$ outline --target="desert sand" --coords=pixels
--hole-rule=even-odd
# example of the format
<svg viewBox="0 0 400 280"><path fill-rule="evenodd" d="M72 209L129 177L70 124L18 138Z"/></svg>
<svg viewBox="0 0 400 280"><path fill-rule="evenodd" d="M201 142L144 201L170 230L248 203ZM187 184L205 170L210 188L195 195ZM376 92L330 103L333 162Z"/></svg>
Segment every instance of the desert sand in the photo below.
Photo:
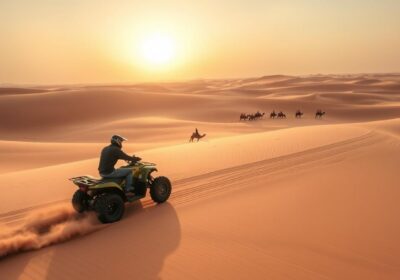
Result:
<svg viewBox="0 0 400 280"><path fill-rule="evenodd" d="M268 76L257 78L221 80L200 80L176 83L117 85L26 87L2 87L0 93L0 279L275 279L400 279L399 165L400 161L400 74L360 74L356 75ZM126 206L127 210L121 222L102 226L92 213L77 215L71 207L70 200L76 187L67 178L87 174L97 175L98 153L115 132L129 138L123 149L158 165L159 173L172 179L173 192L168 202L157 206L148 198ZM266 113L264 118L254 121L239 121L240 113L253 113L258 110ZM189 137L195 128L208 135L197 143L188 143ZM287 119L269 119L269 113L273 110L286 112ZM320 120L314 117L317 108L327 113ZM298 108L306 114L300 119L295 119L294 114Z"/></svg>

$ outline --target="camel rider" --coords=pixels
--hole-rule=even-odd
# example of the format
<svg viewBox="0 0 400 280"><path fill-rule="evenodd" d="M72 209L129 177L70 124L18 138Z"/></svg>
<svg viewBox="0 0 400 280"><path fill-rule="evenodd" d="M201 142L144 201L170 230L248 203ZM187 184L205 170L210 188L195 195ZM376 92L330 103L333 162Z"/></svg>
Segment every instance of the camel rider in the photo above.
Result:
<svg viewBox="0 0 400 280"><path fill-rule="evenodd" d="M131 170L128 168L121 168L115 169L114 167L119 159L126 160L136 162L141 160L141 158L134 156L130 156L126 154L122 151L122 142L128 140L122 136L116 135L111 136L111 144L103 148L101 152L100 160L98 169L100 174L103 178L125 178L125 192L131 192L135 189L132 185L133 176Z"/></svg>

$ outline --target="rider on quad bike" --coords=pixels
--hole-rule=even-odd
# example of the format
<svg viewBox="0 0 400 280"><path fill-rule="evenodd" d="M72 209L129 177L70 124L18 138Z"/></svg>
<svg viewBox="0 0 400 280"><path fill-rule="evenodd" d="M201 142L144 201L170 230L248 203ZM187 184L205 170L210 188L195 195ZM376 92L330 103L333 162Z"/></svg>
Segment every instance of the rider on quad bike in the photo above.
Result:
<svg viewBox="0 0 400 280"><path fill-rule="evenodd" d="M128 140L120 135L113 135L111 138L111 144L103 148L101 152L100 160L98 169L101 177L106 178L125 178L126 182L124 191L127 193L133 192L134 188L132 185L133 176L131 170L126 168L120 168L116 169L114 167L118 160L123 160L130 161L134 163L140 161L141 157L131 156L128 155L122 151L122 142Z"/></svg>

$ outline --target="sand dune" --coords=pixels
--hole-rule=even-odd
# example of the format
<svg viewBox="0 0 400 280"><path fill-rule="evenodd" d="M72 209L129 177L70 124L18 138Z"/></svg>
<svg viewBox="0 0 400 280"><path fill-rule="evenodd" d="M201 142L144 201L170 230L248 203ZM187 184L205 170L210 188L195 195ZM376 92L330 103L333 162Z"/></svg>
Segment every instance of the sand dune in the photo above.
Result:
<svg viewBox="0 0 400 280"><path fill-rule="evenodd" d="M340 112L346 115L346 121L386 119L398 117L399 100L400 76L393 75L386 78L378 76L373 79L383 82L377 85L373 84L359 85L361 81L371 80L371 76L350 78L326 76L322 77L265 77L260 80L221 81L217 82L211 81L193 82L194 86L201 87L203 90L193 90L192 83L167 83L159 85L148 84L127 86L118 86L57 88L43 92L20 95L14 94L12 89L1 89L5 93L0 96L0 118L7 121L0 123L0 132L2 132L2 140L23 141L43 141L43 135L47 136L47 141L65 142L96 141L88 136L83 138L79 135L87 130L99 132L105 124L132 120L145 117L174 119L178 121L191 121L213 123L237 123L239 112L252 112L258 110L269 112L273 109L293 112L297 109L304 109L308 115L312 115L320 107L327 111L336 110L333 114L329 114L328 120L342 119ZM368 104L371 114L355 111L354 104ZM137 134L144 135L138 122L133 122L130 129L137 129ZM393 109L378 106L386 100L392 103ZM146 123L148 128L158 128L156 124ZM271 86L271 81L280 82L280 86ZM105 133L110 133L113 128L108 128ZM290 93L291 99L285 98ZM97 139L100 143L104 139ZM315 94L315 98L309 97Z"/></svg>
<svg viewBox="0 0 400 280"><path fill-rule="evenodd" d="M149 162L157 162L160 173L167 174L173 181L210 172L225 168L267 159L271 159L333 143L358 137L368 133L367 129L348 126L340 126L326 127L315 127L294 128L286 130L279 130L268 133L261 133L210 140L199 144L194 147L189 143L144 151L134 152ZM0 205L0 213L9 210L13 210L23 207L28 204L36 205L69 197L74 186L66 179L79 175L90 174L97 175L98 158L40 168L8 173L0 175L0 185L7 185L14 190L3 195L5 201ZM22 195L28 186L33 192L28 196ZM314 137L313 133L321 134L319 138ZM297 141L293 142L295 136Z"/></svg>
<svg viewBox="0 0 400 280"><path fill-rule="evenodd" d="M398 170L400 151L400 76L396 74L359 74L361 75L268 76L256 78L128 85L66 86L27 88L4 88L0 90L0 118L5 121L0 123L0 196L0 279L12 279L224 279L398 279L400 275L399 210ZM128 206L121 222L105 226L99 224L93 215L77 215L68 203L75 187L66 179L73 176L96 173L99 150L113 133L125 134L130 140L123 149L158 164L159 173L172 178L173 192L168 204L155 205L148 198ZM286 111L288 118L239 122L239 113L260 111L269 113L272 109ZM188 143L188 137L196 126L208 136L198 143ZM328 112L321 120L313 118L316 108ZM303 119L295 119L293 114L298 108L305 112Z"/></svg>

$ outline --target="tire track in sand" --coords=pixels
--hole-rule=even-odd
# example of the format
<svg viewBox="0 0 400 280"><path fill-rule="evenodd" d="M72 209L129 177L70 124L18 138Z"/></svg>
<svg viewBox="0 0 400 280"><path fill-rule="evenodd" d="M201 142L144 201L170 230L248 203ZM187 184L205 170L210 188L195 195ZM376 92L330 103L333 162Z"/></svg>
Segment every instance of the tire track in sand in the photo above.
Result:
<svg viewBox="0 0 400 280"><path fill-rule="evenodd" d="M325 164L343 158L347 153L352 152L357 149L363 149L387 138L375 132L370 132L364 135L350 139L283 156L279 157L255 162L216 171L201 175L183 179L174 182L174 190L170 199L172 204L177 205L188 203L192 201L197 200L230 191L234 189L242 188L246 188L249 180L259 177L269 177L278 176L284 174L291 170L300 170L309 168L317 164Z"/></svg>
<svg viewBox="0 0 400 280"><path fill-rule="evenodd" d="M385 137L375 132L369 132L361 136L346 140L278 157L227 168L195 176L173 181L173 191L169 200L170 203L176 206L189 203L193 201L211 197L222 193L227 192L240 188L245 188L248 181L254 178L262 176L279 176L280 173L285 173L292 169L295 170L306 168L318 163L322 164L334 161L334 159L342 157L347 153L356 149L363 149L385 139ZM69 199L67 199L3 213L0 213L0 225L10 225L21 222L32 212L36 212L48 207L69 203ZM143 207L148 207L154 204L149 197L141 201Z"/></svg>

